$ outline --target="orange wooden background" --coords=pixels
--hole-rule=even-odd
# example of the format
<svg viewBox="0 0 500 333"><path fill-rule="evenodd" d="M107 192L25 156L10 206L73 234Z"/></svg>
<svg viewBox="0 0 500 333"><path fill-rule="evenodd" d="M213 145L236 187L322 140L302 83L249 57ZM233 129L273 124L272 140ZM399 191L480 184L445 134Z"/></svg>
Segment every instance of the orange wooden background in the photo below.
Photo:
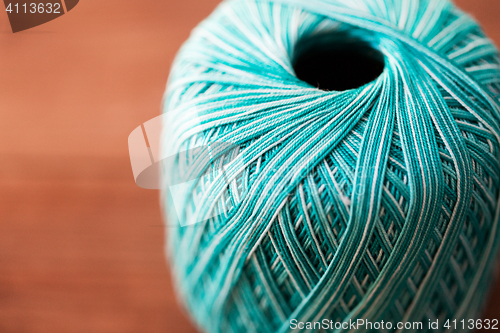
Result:
<svg viewBox="0 0 500 333"><path fill-rule="evenodd" d="M127 137L135 127L159 114L160 104L171 62L176 51L194 26L212 11L218 0L150 0L82 0L75 9L58 19L27 31L12 35L5 12L0 12L0 332L174 332L196 332L176 302L163 253L163 231L157 192L140 189L134 184L128 156ZM490 36L500 45L500 0L459 0L458 4L475 15ZM486 317L500 319L500 285L492 293Z"/></svg>

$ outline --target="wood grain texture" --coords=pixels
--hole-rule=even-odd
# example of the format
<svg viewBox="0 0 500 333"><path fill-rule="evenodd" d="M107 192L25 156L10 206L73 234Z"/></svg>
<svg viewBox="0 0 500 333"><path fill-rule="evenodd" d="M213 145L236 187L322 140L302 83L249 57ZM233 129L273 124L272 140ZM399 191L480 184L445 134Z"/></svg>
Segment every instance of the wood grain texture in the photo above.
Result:
<svg viewBox="0 0 500 333"><path fill-rule="evenodd" d="M197 332L176 301L163 252L164 233L159 206L158 192L140 189L134 184L128 156L127 137L134 128L158 114L169 68L176 52L193 27L213 10L218 1L185 0L180 1L84 0L69 13L44 25L12 35L5 11L0 13L0 281L0 332L94 332ZM500 45L500 2L496 0L461 0L456 3L474 15L496 43ZM500 284L493 291L485 317L500 318L500 308L496 301L500 293Z"/></svg>

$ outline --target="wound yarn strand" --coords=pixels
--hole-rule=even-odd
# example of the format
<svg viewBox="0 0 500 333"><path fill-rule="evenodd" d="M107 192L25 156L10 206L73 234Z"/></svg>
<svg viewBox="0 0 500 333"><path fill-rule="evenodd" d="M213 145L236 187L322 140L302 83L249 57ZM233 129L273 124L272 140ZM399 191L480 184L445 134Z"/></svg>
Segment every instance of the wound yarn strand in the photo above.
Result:
<svg viewBox="0 0 500 333"><path fill-rule="evenodd" d="M314 323L325 319L334 323L359 320L392 323L392 328L357 327L354 331L411 332L415 329L395 327L397 322L422 322L421 332L432 331L427 323L439 319L441 332L446 320L478 319L492 279L499 244L500 128L500 63L497 49L484 34L477 23L447 0L230 0L224 2L194 30L174 60L163 105L166 120L162 140L162 156L178 156L163 165L162 174L166 186L162 194L166 222L180 226L167 228L167 252L180 298L201 330L208 332L317 332L319 327L295 329L291 322ZM327 53L334 56L348 51L361 54L382 65L379 76L367 83L344 90L322 90L322 82L305 82L295 73L301 55ZM349 57L337 57L347 62L333 65L340 72L329 79L346 80ZM351 328L329 327L324 331L347 332Z"/></svg>

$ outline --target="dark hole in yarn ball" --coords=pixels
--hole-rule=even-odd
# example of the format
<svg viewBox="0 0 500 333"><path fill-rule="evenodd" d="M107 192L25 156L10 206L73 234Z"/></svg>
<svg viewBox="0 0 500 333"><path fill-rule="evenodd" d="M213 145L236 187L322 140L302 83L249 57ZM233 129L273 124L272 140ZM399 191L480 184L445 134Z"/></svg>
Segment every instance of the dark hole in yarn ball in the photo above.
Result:
<svg viewBox="0 0 500 333"><path fill-rule="evenodd" d="M319 89L327 91L342 91L357 88L377 79L384 69L384 59L382 53L372 47L366 42L349 38L342 39L342 35L335 38L322 38L322 40L310 41L298 49L298 54L294 63L294 69L297 77L302 80Z"/></svg>

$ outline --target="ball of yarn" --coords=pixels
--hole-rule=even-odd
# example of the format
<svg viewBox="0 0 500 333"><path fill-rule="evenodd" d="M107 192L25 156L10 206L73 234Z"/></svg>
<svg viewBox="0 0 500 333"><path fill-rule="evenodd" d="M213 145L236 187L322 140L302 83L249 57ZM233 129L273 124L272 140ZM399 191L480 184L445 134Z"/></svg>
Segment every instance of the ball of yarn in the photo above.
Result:
<svg viewBox="0 0 500 333"><path fill-rule="evenodd" d="M168 221L176 220L181 226L167 228L167 250L179 296L200 328L207 332L272 332L319 331L318 322L332 323L324 331L430 331L428 324L439 320L439 332L447 320L477 319L487 295L499 243L499 222L500 64L496 48L473 20L446 0L237 0L223 2L212 15L196 27L174 61L164 102L166 121L162 139L162 154L175 157L163 166L165 214ZM392 323L384 329L361 326L354 328L332 324L359 320ZM395 326L400 322L423 322L422 329Z"/></svg>

